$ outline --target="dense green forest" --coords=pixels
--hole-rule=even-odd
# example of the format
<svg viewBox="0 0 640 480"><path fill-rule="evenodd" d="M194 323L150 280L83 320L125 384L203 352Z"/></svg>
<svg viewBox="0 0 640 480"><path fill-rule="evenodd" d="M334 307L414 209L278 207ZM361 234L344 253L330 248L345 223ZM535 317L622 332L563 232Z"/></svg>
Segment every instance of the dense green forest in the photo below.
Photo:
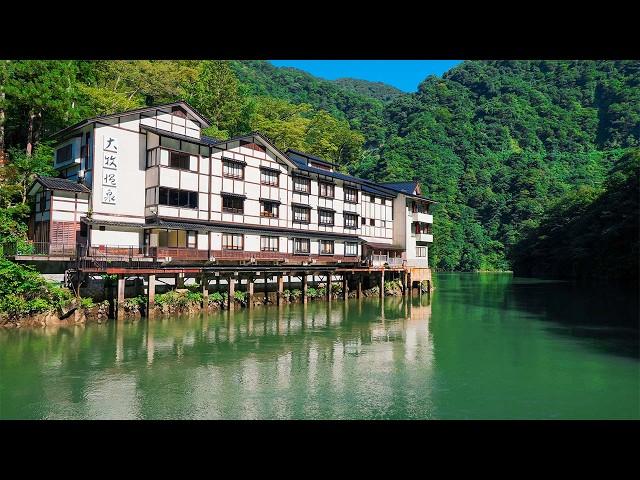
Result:
<svg viewBox="0 0 640 480"><path fill-rule="evenodd" d="M491 270L512 268L539 274L586 275L597 266L581 263L579 253L572 264L553 262L549 231L556 224L568 225L572 233L588 227L593 240L605 222L626 238L608 246L621 251L600 258L606 263L637 251L638 235L622 216L610 215L588 224L575 221L576 211L597 217L597 208L632 214L619 191L637 196L637 183L625 184L620 176L632 180L640 141L640 61L466 61L439 77L427 77L411 95L382 84L349 79L323 80L296 69L276 67L264 61L3 61L0 73L0 149L8 151L9 163L1 171L4 180L0 188L1 235L23 236L24 185L34 172L50 172L51 153L47 135L82 118L184 98L215 122L207 134L220 138L259 129L280 147L305 150L337 162L345 172L379 181L420 180L425 194L436 201L432 264L443 270ZM586 241L570 247L590 251L598 241ZM565 265L561 268L545 268L541 265Z"/></svg>

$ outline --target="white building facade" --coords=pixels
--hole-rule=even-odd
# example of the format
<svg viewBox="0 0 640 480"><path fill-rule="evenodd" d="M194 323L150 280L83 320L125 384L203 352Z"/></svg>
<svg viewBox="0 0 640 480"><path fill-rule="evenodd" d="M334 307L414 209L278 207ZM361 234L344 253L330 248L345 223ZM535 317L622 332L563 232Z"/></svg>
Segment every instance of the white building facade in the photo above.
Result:
<svg viewBox="0 0 640 480"><path fill-rule="evenodd" d="M293 263L359 264L428 267L428 247L432 243L430 206L435 202L422 197L418 182L378 184L337 172L337 166L323 159L293 150L282 152L259 132L221 141L201 135L201 130L209 126L208 120L185 102L176 102L86 120L59 132L55 163L61 178L39 178L30 190L36 205L31 223L32 240L49 246L79 244L95 251L115 251L126 248L140 255L167 261L218 262L264 262L281 261Z"/></svg>

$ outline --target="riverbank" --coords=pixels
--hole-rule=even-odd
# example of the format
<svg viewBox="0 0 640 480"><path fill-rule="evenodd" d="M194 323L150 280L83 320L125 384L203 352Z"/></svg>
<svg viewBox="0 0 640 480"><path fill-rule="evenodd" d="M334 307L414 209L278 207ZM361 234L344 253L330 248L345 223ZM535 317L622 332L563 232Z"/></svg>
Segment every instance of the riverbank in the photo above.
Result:
<svg viewBox="0 0 640 480"><path fill-rule="evenodd" d="M92 298L73 298L70 291L65 289L69 297L69 301L55 308L51 307L43 311L21 315L0 314L0 328L43 328L47 326L74 325L92 323L103 323L114 318L114 305L107 300L96 303ZM146 297L140 296L125 299L123 306L123 319L134 320L138 318L177 315L193 315L205 312L212 312L229 308L229 299L227 293L213 292L205 299L197 286L193 288L175 289L155 296L155 304L151 312L147 311ZM277 299L256 295L249 306L247 292L236 291L232 300L234 309L252 308L276 303ZM303 303L301 289L284 290L280 303L285 304ZM320 283L317 288L307 287L307 301L326 301L326 286ZM402 296L402 286L401 281L393 280L384 283L384 296ZM342 285L335 283L332 287L331 298L334 302L343 299ZM362 297L379 297L379 286L362 290ZM424 282L421 286L423 293L429 293L428 283ZM357 291L350 291L347 298L356 298Z"/></svg>

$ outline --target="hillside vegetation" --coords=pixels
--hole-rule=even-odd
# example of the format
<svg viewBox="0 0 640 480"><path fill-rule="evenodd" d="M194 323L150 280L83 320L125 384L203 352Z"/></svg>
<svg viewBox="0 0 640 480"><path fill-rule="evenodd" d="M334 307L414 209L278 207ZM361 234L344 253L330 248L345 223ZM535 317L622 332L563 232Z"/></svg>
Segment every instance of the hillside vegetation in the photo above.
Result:
<svg viewBox="0 0 640 480"><path fill-rule="evenodd" d="M427 77L415 93L406 94L386 85L351 79L328 81L293 68L277 68L265 61L5 61L0 72L0 149L7 149L11 163L0 172L6 180L0 186L0 216L12 225L4 234L25 235L20 226L26 215L21 185L35 173L48 170L46 136L85 117L185 98L215 123L206 133L221 138L260 129L280 147L301 149L337 162L345 172L379 181L420 180L425 194L436 201L432 264L443 270L516 269L538 274L587 275L595 266L550 262L546 230L552 218L578 232L579 224L570 221L578 211L593 212L606 206L610 211L632 208L617 191L622 188L620 174L629 179L638 165L632 161L640 145L640 62L628 61L466 61L440 77ZM610 223L622 222L621 233L625 239L609 246L623 255L638 246L638 236L621 217L605 216ZM567 247L591 251L595 242ZM582 205L576 210L561 210L569 205ZM623 190L633 195L633 182ZM624 257L612 255L604 263ZM543 265L564 265L551 269Z"/></svg>

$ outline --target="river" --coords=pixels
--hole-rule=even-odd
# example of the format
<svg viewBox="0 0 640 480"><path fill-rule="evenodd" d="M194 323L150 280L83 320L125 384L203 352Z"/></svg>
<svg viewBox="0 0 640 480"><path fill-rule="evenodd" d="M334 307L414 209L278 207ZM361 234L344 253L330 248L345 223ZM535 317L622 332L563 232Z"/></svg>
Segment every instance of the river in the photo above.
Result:
<svg viewBox="0 0 640 480"><path fill-rule="evenodd" d="M617 289L588 288L563 282L516 278L510 274L436 274L436 291L429 297L369 299L265 307L204 315L56 328L0 331L0 419L45 419L640 419L640 367L637 295Z"/></svg>

